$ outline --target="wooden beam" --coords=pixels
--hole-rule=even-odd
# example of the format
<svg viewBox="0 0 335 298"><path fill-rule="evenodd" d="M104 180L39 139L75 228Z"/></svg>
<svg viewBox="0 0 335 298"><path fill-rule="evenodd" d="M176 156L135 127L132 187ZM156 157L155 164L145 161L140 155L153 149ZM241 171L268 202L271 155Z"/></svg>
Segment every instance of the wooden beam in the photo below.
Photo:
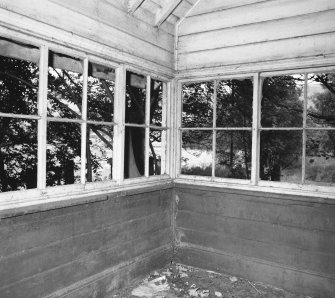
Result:
<svg viewBox="0 0 335 298"><path fill-rule="evenodd" d="M162 8L156 13L155 22L155 26L160 26L168 17L175 9L180 3L183 0L172 0L171 2Z"/></svg>
<svg viewBox="0 0 335 298"><path fill-rule="evenodd" d="M128 0L128 13L133 14L141 5L144 1L145 0Z"/></svg>

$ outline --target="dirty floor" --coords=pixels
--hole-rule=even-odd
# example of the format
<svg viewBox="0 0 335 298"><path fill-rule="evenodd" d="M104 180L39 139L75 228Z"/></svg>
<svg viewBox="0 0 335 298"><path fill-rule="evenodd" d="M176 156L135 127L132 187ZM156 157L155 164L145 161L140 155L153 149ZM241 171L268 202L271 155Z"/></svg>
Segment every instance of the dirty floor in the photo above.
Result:
<svg viewBox="0 0 335 298"><path fill-rule="evenodd" d="M312 298L307 296L293 294L278 288L258 282L251 281L233 276L195 268L177 264L171 264L171 265L159 270L153 272L143 280L137 282L126 288L114 293L111 297L116 298L124 298L129 297L133 298L140 297L165 298L188 297L210 297L217 298L217 297L228 298Z"/></svg>

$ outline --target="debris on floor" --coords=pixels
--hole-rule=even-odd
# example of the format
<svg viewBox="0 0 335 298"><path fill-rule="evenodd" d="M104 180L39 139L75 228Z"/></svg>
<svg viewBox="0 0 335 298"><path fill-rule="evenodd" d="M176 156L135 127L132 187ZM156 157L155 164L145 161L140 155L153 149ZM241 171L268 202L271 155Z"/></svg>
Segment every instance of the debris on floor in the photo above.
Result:
<svg viewBox="0 0 335 298"><path fill-rule="evenodd" d="M174 264L155 271L143 280L134 284L129 287L114 293L111 297L116 298L140 298L144 297L153 298L175 298L180 297L191 298L193 297L224 298L312 298L306 296L293 294L281 289L258 282L251 281L234 276L204 270L179 264Z"/></svg>

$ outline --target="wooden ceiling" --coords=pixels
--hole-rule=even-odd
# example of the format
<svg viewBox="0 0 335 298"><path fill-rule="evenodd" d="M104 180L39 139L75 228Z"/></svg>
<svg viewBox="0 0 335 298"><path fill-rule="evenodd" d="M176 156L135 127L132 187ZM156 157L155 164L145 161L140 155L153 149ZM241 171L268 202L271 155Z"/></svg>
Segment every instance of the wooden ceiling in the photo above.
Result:
<svg viewBox="0 0 335 298"><path fill-rule="evenodd" d="M149 11L154 14L153 23L154 26L159 27L164 23L169 23L175 25L178 21L184 17L191 11L192 7L196 5L200 1L196 0L127 0L127 5L128 13L133 14L135 17L139 10L142 9Z"/></svg>

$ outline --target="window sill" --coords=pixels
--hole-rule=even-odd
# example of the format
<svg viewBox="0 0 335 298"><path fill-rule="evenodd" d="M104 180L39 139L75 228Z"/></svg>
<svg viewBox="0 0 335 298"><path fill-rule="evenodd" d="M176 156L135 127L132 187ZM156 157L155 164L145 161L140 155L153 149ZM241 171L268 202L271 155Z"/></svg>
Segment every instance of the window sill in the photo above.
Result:
<svg viewBox="0 0 335 298"><path fill-rule="evenodd" d="M27 190L4 193L0 194L0 219L10 217L23 215L25 214L67 207L72 206L107 200L111 198L135 194L139 191L146 192L170 188L173 186L171 178L167 175L153 177L145 178L146 177L125 180L123 185L118 185L114 182L101 182L91 183L84 185L80 184L76 185L59 186L51 187L44 191L38 190Z"/></svg>
<svg viewBox="0 0 335 298"><path fill-rule="evenodd" d="M207 179L200 179L203 177L195 176L185 177L185 175L181 175L174 180L176 187L187 187L203 189L211 188L212 190L225 192L230 190L235 192L238 191L242 191L243 193L252 191L253 195L264 196L264 192L268 194L266 195L273 198L279 197L282 199L319 203L325 203L335 205L335 192L333 187L322 187L311 185L301 185L277 182L259 181L258 185L252 185L250 180L241 180L241 181L234 179L228 182L229 179Z"/></svg>

